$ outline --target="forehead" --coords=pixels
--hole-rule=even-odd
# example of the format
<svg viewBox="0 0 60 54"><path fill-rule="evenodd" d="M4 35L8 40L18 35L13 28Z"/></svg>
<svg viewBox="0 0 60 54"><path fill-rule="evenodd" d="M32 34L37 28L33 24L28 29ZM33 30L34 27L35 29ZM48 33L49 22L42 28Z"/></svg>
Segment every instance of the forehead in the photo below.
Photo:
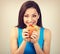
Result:
<svg viewBox="0 0 60 54"><path fill-rule="evenodd" d="M31 8L33 7L29 8L25 11L25 14L38 14L38 13L35 8Z"/></svg>

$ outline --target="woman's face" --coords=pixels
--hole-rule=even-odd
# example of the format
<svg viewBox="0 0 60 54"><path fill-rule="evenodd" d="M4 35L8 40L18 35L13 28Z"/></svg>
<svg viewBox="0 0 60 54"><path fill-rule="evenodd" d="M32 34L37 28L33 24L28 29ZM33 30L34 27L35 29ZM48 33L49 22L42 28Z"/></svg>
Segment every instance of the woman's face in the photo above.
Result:
<svg viewBox="0 0 60 54"><path fill-rule="evenodd" d="M24 20L25 25L29 26L30 25L36 25L39 18L38 12L37 12L35 8L28 8L25 12L23 20Z"/></svg>

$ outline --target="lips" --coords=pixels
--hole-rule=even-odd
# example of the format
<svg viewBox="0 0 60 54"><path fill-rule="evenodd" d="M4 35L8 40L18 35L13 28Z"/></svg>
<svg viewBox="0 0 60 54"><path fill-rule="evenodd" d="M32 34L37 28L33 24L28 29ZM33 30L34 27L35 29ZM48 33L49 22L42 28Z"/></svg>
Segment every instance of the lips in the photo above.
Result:
<svg viewBox="0 0 60 54"><path fill-rule="evenodd" d="M25 22L28 24L33 24L33 22Z"/></svg>
<svg viewBox="0 0 60 54"><path fill-rule="evenodd" d="M31 22L33 21L29 22L27 21L25 22L29 25L33 25L33 24L37 22L35 21Z"/></svg>

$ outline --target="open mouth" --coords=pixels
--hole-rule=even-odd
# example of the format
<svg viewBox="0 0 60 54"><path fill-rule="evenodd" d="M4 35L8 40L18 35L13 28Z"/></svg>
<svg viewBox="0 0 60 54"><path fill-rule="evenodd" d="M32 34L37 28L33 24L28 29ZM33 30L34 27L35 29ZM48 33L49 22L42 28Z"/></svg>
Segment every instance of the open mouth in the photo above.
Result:
<svg viewBox="0 0 60 54"><path fill-rule="evenodd" d="M36 21L30 22L26 21L26 22L28 25L32 25L36 23Z"/></svg>

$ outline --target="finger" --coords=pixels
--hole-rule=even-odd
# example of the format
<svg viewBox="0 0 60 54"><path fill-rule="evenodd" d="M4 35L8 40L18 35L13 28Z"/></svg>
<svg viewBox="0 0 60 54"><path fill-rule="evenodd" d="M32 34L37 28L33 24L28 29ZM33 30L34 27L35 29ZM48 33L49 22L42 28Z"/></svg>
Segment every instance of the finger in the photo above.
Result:
<svg viewBox="0 0 60 54"><path fill-rule="evenodd" d="M23 33L28 33L28 31L23 31Z"/></svg>
<svg viewBox="0 0 60 54"><path fill-rule="evenodd" d="M35 40L37 38L33 36L30 36L32 37L30 38Z"/></svg>
<svg viewBox="0 0 60 54"><path fill-rule="evenodd" d="M24 40L26 40L30 37L26 36L25 35Z"/></svg>
<svg viewBox="0 0 60 54"><path fill-rule="evenodd" d="M30 42L30 40L32 39L28 38L23 39L27 41L29 42Z"/></svg>
<svg viewBox="0 0 60 54"><path fill-rule="evenodd" d="M35 39L38 40L38 37L36 35L32 35L31 38L31 39Z"/></svg>
<svg viewBox="0 0 60 54"><path fill-rule="evenodd" d="M24 33L24 36L29 36L29 34L28 33Z"/></svg>
<svg viewBox="0 0 60 54"><path fill-rule="evenodd" d="M38 34L34 34L36 33L32 34L32 36L34 36L38 37Z"/></svg>
<svg viewBox="0 0 60 54"><path fill-rule="evenodd" d="M32 39L32 37L37 38L36 35L32 35L31 37Z"/></svg>
<svg viewBox="0 0 60 54"><path fill-rule="evenodd" d="M30 37L26 35L25 37L24 35L24 38L28 38Z"/></svg>
<svg viewBox="0 0 60 54"><path fill-rule="evenodd" d="M29 31L26 29L22 31L25 32L27 33Z"/></svg>
<svg viewBox="0 0 60 54"><path fill-rule="evenodd" d="M38 36L38 33L35 31L31 34L34 35Z"/></svg>
<svg viewBox="0 0 60 54"><path fill-rule="evenodd" d="M24 39L29 37L29 35L30 34L26 33L21 34L24 36L22 36Z"/></svg>
<svg viewBox="0 0 60 54"><path fill-rule="evenodd" d="M29 33L23 33L27 36L29 36Z"/></svg>

